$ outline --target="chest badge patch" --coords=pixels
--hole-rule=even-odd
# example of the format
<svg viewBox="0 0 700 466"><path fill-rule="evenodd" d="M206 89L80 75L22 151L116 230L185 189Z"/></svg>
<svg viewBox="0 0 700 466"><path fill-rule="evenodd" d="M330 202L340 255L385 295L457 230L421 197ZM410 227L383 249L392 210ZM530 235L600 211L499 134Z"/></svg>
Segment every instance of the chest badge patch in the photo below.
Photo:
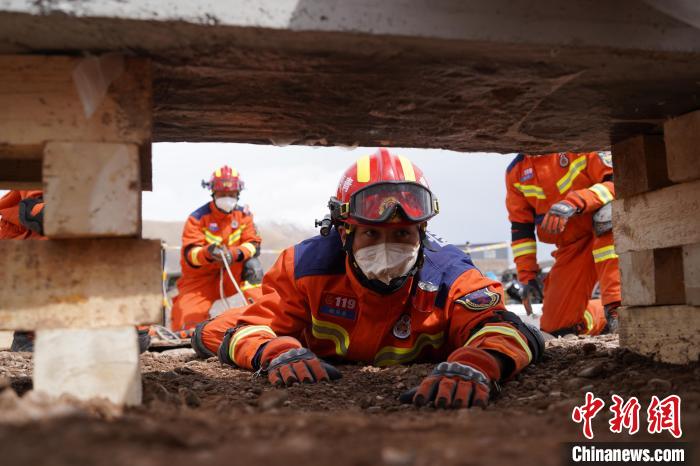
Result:
<svg viewBox="0 0 700 466"><path fill-rule="evenodd" d="M231 228L236 229L238 228L239 224L240 223L236 220L233 220L231 223Z"/></svg>
<svg viewBox="0 0 700 466"><path fill-rule="evenodd" d="M213 222L209 224L209 230L212 232L217 232L219 229L218 224Z"/></svg>
<svg viewBox="0 0 700 466"><path fill-rule="evenodd" d="M482 311L490 308L498 304L501 298L499 294L488 289L488 287L486 287L467 294L455 301L469 310L474 311Z"/></svg>
<svg viewBox="0 0 700 466"><path fill-rule="evenodd" d="M562 168L566 168L569 164L569 160L566 154L567 153L560 153L559 156L559 163Z"/></svg>
<svg viewBox="0 0 700 466"><path fill-rule="evenodd" d="M330 293L323 294L321 305L319 308L319 314L351 320L356 320L358 304L356 298L352 297L338 295Z"/></svg>
<svg viewBox="0 0 700 466"><path fill-rule="evenodd" d="M522 175L520 178L520 183L528 181L534 177L533 167L532 169L531 167L524 170L523 169Z"/></svg>
<svg viewBox="0 0 700 466"><path fill-rule="evenodd" d="M393 334L396 338L400 339L404 339L408 338L411 334L411 324L410 315L404 314L399 317L393 328Z"/></svg>

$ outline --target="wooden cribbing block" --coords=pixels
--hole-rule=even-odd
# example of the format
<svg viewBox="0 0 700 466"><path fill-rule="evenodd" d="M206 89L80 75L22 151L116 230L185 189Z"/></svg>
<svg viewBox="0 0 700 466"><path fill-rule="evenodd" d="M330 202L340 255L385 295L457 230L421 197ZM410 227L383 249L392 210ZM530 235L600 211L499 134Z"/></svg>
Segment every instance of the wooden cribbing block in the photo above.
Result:
<svg viewBox="0 0 700 466"><path fill-rule="evenodd" d="M154 323L161 321L161 248L159 240L127 239L85 239L78 240L16 241L0 241L0 329L17 329L26 330L77 327L90 328Z"/></svg>
<svg viewBox="0 0 700 466"><path fill-rule="evenodd" d="M700 243L696 244L683 246L683 267L686 303L690 305L700 306Z"/></svg>
<svg viewBox="0 0 700 466"><path fill-rule="evenodd" d="M634 351L664 362L679 364L684 364L698 360L700 352L700 307L682 305L678 306L626 307L620 308L620 345Z"/></svg>
<svg viewBox="0 0 700 466"><path fill-rule="evenodd" d="M613 201L613 224L616 250L618 254L630 251L638 251L700 243L700 180L675 185L629 198Z"/></svg>
<svg viewBox="0 0 700 466"><path fill-rule="evenodd" d="M133 144L101 143L62 143L52 142L46 144L43 163L45 213L44 218L44 233L51 238L139 236L141 231L141 192L140 185L138 147Z"/></svg>
<svg viewBox="0 0 700 466"><path fill-rule="evenodd" d="M139 359L139 351L135 326L122 326L97 329L61 329L39 330L36 335L34 358L33 389L55 396L69 394L80 399L103 398L121 405L137 405L141 403L142 393Z"/></svg>
<svg viewBox="0 0 700 466"><path fill-rule="evenodd" d="M618 200L646 192L655 190L672 184L668 177L666 165L666 156L663 136L640 135L623 141L613 145L612 150L614 164L613 167L615 179L615 193Z"/></svg>
<svg viewBox="0 0 700 466"><path fill-rule="evenodd" d="M683 252L681 247L640 251L631 251L619 254L619 259L621 278L622 304L626 306L639 306L681 304L686 304L685 290L683 279Z"/></svg>
<svg viewBox="0 0 700 466"><path fill-rule="evenodd" d="M682 182L700 179L700 111L696 111L667 121L664 125L667 157L668 173L670 180L677 182Z"/></svg>
<svg viewBox="0 0 700 466"><path fill-rule="evenodd" d="M151 190L150 165L150 146L152 127L152 71L149 59L110 54L96 57L20 55L0 55L0 157L0 172L7 169L2 163L4 147L40 147L48 141L133 143L139 147L142 169L141 189ZM32 179L18 181L29 182L42 175L36 170L29 175ZM2 185L11 188L19 185ZM17 173L14 178L23 174Z"/></svg>

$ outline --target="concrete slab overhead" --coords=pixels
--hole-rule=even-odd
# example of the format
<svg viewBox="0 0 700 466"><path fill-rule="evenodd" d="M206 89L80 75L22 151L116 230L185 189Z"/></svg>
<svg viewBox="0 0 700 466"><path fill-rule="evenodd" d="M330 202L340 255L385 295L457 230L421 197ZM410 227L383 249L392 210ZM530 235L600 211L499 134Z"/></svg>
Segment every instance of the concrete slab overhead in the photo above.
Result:
<svg viewBox="0 0 700 466"><path fill-rule="evenodd" d="M326 145L380 145L448 148L462 151L485 150L501 152L600 149L637 134L657 132L664 119L700 108L700 36L691 5L681 1L665 2L630 0L611 2L593 0L559 1L358 0L251 0L190 2L170 0L124 1L42 1L0 0L0 54L56 53L69 54L116 52L152 57L154 65L154 141L207 141Z"/></svg>

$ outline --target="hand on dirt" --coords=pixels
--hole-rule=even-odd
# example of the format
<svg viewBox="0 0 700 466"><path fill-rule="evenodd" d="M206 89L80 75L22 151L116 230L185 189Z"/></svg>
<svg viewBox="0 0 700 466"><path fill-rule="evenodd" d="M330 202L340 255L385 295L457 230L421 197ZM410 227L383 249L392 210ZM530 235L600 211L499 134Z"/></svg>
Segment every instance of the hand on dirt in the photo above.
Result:
<svg viewBox="0 0 700 466"><path fill-rule="evenodd" d="M419 386L405 392L400 397L401 403L412 403L418 406L428 405L444 409L457 409L478 406L485 408L489 400L491 383L488 377L480 371L468 365L455 362L442 362L434 369L431 375L425 378Z"/></svg>
<svg viewBox="0 0 700 466"><path fill-rule="evenodd" d="M320 360L316 355L306 348L294 348L283 353L271 360L267 369L268 379L274 386L290 386L296 383L316 383L322 381L336 380L342 376L338 370L331 365Z"/></svg>

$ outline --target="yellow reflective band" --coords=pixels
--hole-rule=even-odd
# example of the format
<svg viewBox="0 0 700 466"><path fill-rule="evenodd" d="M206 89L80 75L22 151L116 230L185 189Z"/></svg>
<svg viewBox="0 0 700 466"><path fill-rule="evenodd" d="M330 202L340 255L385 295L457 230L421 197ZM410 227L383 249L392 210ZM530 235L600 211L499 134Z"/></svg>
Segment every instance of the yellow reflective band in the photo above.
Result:
<svg viewBox="0 0 700 466"><path fill-rule="evenodd" d="M412 163L408 159L403 156L398 156L404 175L405 181L416 181L415 174Z"/></svg>
<svg viewBox="0 0 700 466"><path fill-rule="evenodd" d="M191 249L189 255L190 261L193 265L200 266L201 264L197 258L198 254L202 249L201 247L195 247Z"/></svg>
<svg viewBox="0 0 700 466"><path fill-rule="evenodd" d="M250 242L246 242L241 245L242 248L244 248L250 252L251 256L255 255L255 254L257 250L255 246L251 243Z"/></svg>
<svg viewBox="0 0 700 466"><path fill-rule="evenodd" d="M261 284L252 284L246 280L243 283L241 286L241 290L244 291L255 288L261 287Z"/></svg>
<svg viewBox="0 0 700 466"><path fill-rule="evenodd" d="M229 347L229 355L231 360L235 362L235 348L238 342L242 339L252 334L261 332L269 334L273 337L277 336L273 330L269 326L261 325L252 325L243 327L236 332L231 340Z"/></svg>
<svg viewBox="0 0 700 466"><path fill-rule="evenodd" d="M233 168L231 168L232 177L238 177L239 175L237 170Z"/></svg>
<svg viewBox="0 0 700 466"><path fill-rule="evenodd" d="M523 185L519 183L514 183L514 186L523 193L525 197L534 197L538 199L547 199L542 188L538 186L534 185Z"/></svg>
<svg viewBox="0 0 700 466"><path fill-rule="evenodd" d="M594 262L597 263L612 259L617 259L619 256L615 252L614 245L610 245L602 248L596 249L592 251Z"/></svg>
<svg viewBox="0 0 700 466"><path fill-rule="evenodd" d="M215 177L221 177L222 175L221 169L217 169L215 172Z"/></svg>
<svg viewBox="0 0 700 466"><path fill-rule="evenodd" d="M569 169L566 175L560 179L557 183L558 188L560 193L564 194L563 193L570 189L576 177L586 168L587 162L586 156L584 155L576 159L570 164Z"/></svg>
<svg viewBox="0 0 700 466"><path fill-rule="evenodd" d="M413 346L408 348L403 348L391 346L386 346L380 349L376 355L374 361L374 365L381 367L407 363L417 358L426 346L431 346L437 350L444 343L444 332L440 332L436 334L421 334L417 337Z"/></svg>
<svg viewBox="0 0 700 466"><path fill-rule="evenodd" d="M521 243L512 245L512 251L514 258L529 254L536 254L537 250L535 241L530 241Z"/></svg>
<svg viewBox="0 0 700 466"><path fill-rule="evenodd" d="M593 317L590 312L586 309L583 316L587 327L586 333L591 334L589 333L593 330L594 324Z"/></svg>
<svg viewBox="0 0 700 466"><path fill-rule="evenodd" d="M241 238L242 231L247 227L247 225L243 225L237 229L229 235L228 244L229 246L233 244L233 243Z"/></svg>
<svg viewBox="0 0 700 466"><path fill-rule="evenodd" d="M493 325L488 325L488 324L477 332L466 342L464 346L468 346L471 342L480 336L490 333L495 333L508 336L514 339L524 350L528 357L528 362L532 362L532 353L526 341L522 337L517 330L509 326Z"/></svg>
<svg viewBox="0 0 700 466"><path fill-rule="evenodd" d="M613 196L609 189L605 185L601 184L595 184L588 189L596 194L596 195L603 204L607 204L613 200Z"/></svg>
<svg viewBox="0 0 700 466"><path fill-rule="evenodd" d="M205 239L209 244L217 244L217 245L222 243L223 239L222 237L215 235L205 228L203 231L204 231Z"/></svg>
<svg viewBox="0 0 700 466"><path fill-rule="evenodd" d="M357 160L357 181L365 183L370 180L370 156L364 156Z"/></svg>
<svg viewBox="0 0 700 466"><path fill-rule="evenodd" d="M343 356L347 354L350 342L350 338L348 333L345 329L338 325L330 322L318 320L312 314L312 334L315 338L328 340L332 341L335 345L336 354Z"/></svg>

